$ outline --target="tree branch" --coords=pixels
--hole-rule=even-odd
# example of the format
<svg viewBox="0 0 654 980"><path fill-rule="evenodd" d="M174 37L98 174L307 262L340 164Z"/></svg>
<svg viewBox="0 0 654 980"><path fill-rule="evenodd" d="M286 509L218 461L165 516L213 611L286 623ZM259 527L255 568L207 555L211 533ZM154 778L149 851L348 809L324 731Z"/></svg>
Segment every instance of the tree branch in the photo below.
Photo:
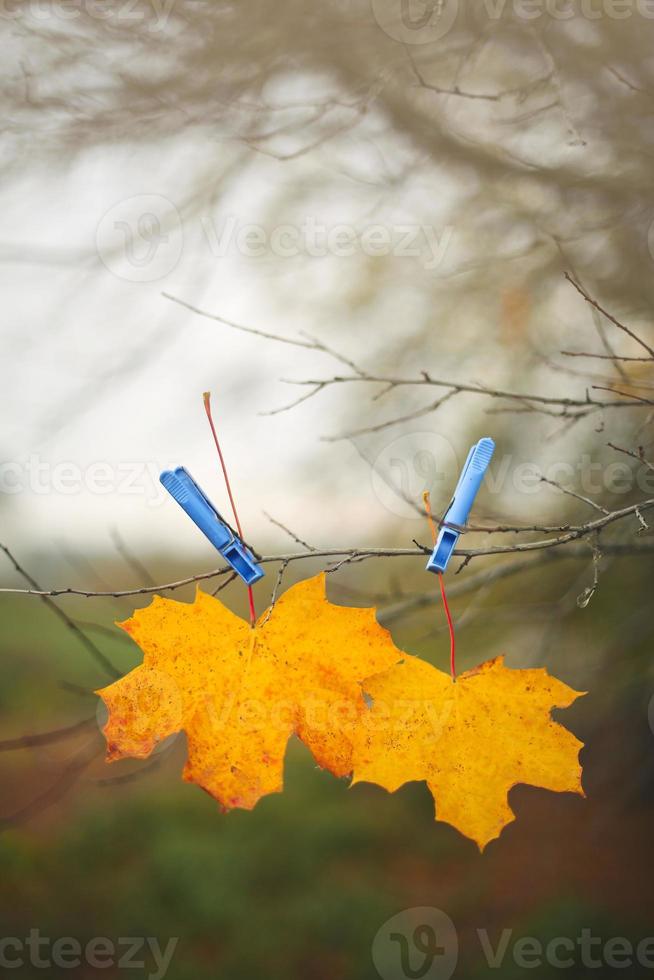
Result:
<svg viewBox="0 0 654 980"><path fill-rule="evenodd" d="M566 530L552 538L476 549L458 548L453 553L469 560L492 555L523 553L557 548L587 536L630 516L638 517L641 512L654 508L654 497L610 512L594 520L578 526L562 526ZM164 591L173 591L188 584L232 574L230 565L211 571L190 576L180 580L159 585L126 590L96 591L68 588L43 590L37 587L30 589L0 588L0 594L26 595L44 598L73 595L89 597L120 597L158 593ZM431 552L431 548L417 544L415 548L346 548L263 556L259 559L262 564L282 562L287 564L300 560L323 558L336 558L350 562L382 558L423 557ZM499 526L494 528L481 528L467 527L466 531L481 530L487 533L534 531L540 528L520 528ZM562 528L547 528L543 530L558 531Z"/></svg>
<svg viewBox="0 0 654 980"><path fill-rule="evenodd" d="M629 328L619 321L588 294L578 282L567 272L564 273L566 279L592 307L604 316L615 326L629 336L644 349L646 350L652 360L654 358L654 349L651 347Z"/></svg>
<svg viewBox="0 0 654 980"><path fill-rule="evenodd" d="M17 573L32 585L33 589L24 591L40 595L48 607L74 634L87 651L110 677L117 680L121 675L108 658L97 646L61 608L51 601L51 597L57 594L51 590L42 590L38 583L17 561L7 546L0 542L0 548L6 555L13 565Z"/></svg>

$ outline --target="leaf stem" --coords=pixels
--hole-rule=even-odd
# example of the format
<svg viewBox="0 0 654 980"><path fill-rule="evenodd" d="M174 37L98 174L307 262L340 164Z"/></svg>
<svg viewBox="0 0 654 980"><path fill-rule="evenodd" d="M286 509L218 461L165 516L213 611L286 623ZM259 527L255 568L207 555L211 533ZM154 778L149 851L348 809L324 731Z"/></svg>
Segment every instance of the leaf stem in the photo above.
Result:
<svg viewBox="0 0 654 980"><path fill-rule="evenodd" d="M444 580L442 572L438 571L439 584L445 612L448 624L450 639L450 671L453 682L457 681L456 680L455 639L454 627L446 595ZM431 533L433 545L435 545L437 540L437 531L431 509L429 491L424 491L423 496L423 500Z"/></svg>
<svg viewBox="0 0 654 980"><path fill-rule="evenodd" d="M243 539L243 534L229 480L228 473L212 416L211 403L211 392L203 392L203 399L204 407L218 454L221 467L235 522L240 538ZM256 621L256 615L252 585L247 585L248 592L250 619L251 626L254 628Z"/></svg>

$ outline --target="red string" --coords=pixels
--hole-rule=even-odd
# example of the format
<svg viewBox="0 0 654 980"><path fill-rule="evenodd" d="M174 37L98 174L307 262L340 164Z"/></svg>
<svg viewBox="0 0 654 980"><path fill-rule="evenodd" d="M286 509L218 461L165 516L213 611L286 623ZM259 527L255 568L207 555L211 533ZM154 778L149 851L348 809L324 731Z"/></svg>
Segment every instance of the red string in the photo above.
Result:
<svg viewBox="0 0 654 980"><path fill-rule="evenodd" d="M210 391L203 393L203 399L205 410L219 457L221 467L235 522L239 535L243 540L243 534L238 515L224 459L219 442L212 416L210 400L211 396ZM248 585L248 594L251 626L254 627L256 620L256 616L252 586Z"/></svg>
<svg viewBox="0 0 654 980"><path fill-rule="evenodd" d="M443 574L438 570L439 583L442 599L448 625L450 638L450 669L452 680L456 681L455 639L454 626L447 600ZM437 539L437 531L431 510L429 492L427 490L422 494L433 543L435 544Z"/></svg>
<svg viewBox="0 0 654 980"><path fill-rule="evenodd" d="M450 669L453 682L456 680L455 645L455 638L454 627L447 600L443 575L439 570L438 574L441 594L449 628L450 640Z"/></svg>

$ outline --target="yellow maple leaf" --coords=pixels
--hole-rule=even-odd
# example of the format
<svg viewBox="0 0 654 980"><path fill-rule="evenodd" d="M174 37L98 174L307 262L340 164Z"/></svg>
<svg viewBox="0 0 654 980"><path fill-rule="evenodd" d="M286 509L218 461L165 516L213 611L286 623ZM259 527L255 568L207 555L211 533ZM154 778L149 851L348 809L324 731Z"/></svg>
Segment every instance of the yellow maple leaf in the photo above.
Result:
<svg viewBox="0 0 654 980"><path fill-rule="evenodd" d="M406 656L402 662L364 681L363 689L372 700L369 716L357 730L354 752L354 782L373 782L392 792L408 781L426 781L436 803L436 819L450 823L483 848L515 817L508 803L508 792L515 784L524 783L559 792L571 791L583 795L578 754L583 744L550 717L551 707L567 708L580 694L542 669L508 669L500 656L460 675L454 683L451 677L418 658Z"/></svg>
<svg viewBox="0 0 654 980"><path fill-rule="evenodd" d="M192 604L157 597L121 625L144 651L143 664L118 681L98 692L110 713L104 732L108 745L108 762L127 757L146 758L161 739L183 730L187 735L188 756L183 779L199 784L226 808L252 808L263 795L282 790L284 755L288 739L294 732L308 746L319 765L342 777L352 772L352 740L358 717L367 712L360 684L365 676L387 669L401 657L388 632L376 622L374 608L346 608L329 603L325 593L325 576L323 572L290 588L253 628L215 598L199 590Z"/></svg>

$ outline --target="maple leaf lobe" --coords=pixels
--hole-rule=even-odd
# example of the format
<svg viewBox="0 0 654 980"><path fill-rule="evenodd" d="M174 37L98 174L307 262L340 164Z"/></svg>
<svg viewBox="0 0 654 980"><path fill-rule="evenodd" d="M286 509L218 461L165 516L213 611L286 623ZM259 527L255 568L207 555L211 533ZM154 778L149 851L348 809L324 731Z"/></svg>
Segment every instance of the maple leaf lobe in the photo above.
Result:
<svg viewBox="0 0 654 980"><path fill-rule="evenodd" d="M143 650L143 663L117 682L98 692L108 706L109 718L104 730L109 748L108 761L129 757L146 758L160 740L182 729L187 735L188 757L182 778L200 785L226 808L252 808L262 796L282 790L284 759L288 739L295 733L309 748L319 765L342 777L352 771L352 738L359 717L366 709L360 684L364 677L389 667L401 657L388 632L376 622L374 609L349 608L330 604L325 595L325 577L323 573L289 588L278 600L271 613L265 612L254 627L229 611L219 600L198 589L193 604L155 597L149 606L137 611L121 625Z"/></svg>
<svg viewBox="0 0 654 980"><path fill-rule="evenodd" d="M509 790L520 782L559 792L583 793L578 755L582 742L551 718L551 707L567 708L580 694L542 669L506 669L503 656L490 660L459 676L455 681L423 660L407 656L404 662L364 681L364 690L372 697L371 724L359 728L354 751L354 782L374 782L392 792L408 781L426 781L436 804L436 819L451 824L476 842L482 851L515 817L508 803ZM392 708L403 702L410 707L402 718L397 714L383 725L373 723L380 705Z"/></svg>

